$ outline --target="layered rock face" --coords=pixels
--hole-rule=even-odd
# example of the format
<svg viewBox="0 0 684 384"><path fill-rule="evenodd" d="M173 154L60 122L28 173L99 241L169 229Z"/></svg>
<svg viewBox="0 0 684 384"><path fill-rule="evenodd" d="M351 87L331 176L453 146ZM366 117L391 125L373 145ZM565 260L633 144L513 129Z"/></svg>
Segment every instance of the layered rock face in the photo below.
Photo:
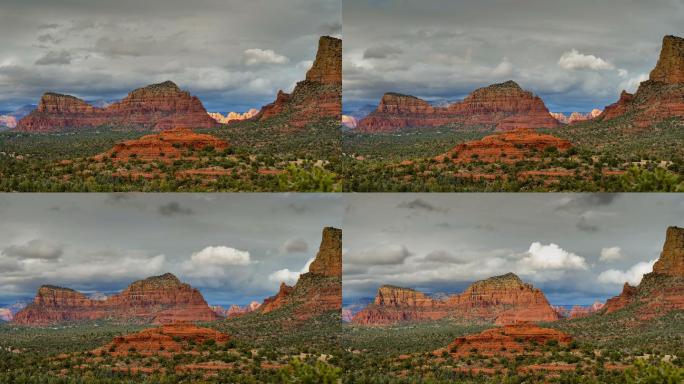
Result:
<svg viewBox="0 0 684 384"><path fill-rule="evenodd" d="M600 116L603 111L599 109L594 109L588 113L572 112L569 117L562 113L555 113L551 112L552 116L561 123L566 124L572 124L584 121L590 120L599 116Z"/></svg>
<svg viewBox="0 0 684 384"><path fill-rule="evenodd" d="M226 309L220 306L212 306L211 309L219 316L228 318L240 316L254 311L260 307L261 303L254 301L249 304L244 306L235 305L235 304Z"/></svg>
<svg viewBox="0 0 684 384"><path fill-rule="evenodd" d="M639 285L635 287L625 283L621 294L608 300L602 313L606 314L620 311L627 308L631 308L638 319L647 320L664 315L673 310L684 310L684 229L670 226L667 230L665 243L659 259L654 265L653 272L644 275Z"/></svg>
<svg viewBox="0 0 684 384"><path fill-rule="evenodd" d="M514 274L510 273L473 283L464 292L441 299L434 299L414 290L390 286L384 286L380 288L374 302L353 317L352 322L361 325L385 325L404 322L441 319L447 317L480 321L491 321L497 324L512 324L531 321L554 321L560 318L550 305L541 291L522 281Z"/></svg>
<svg viewBox="0 0 684 384"><path fill-rule="evenodd" d="M33 325L46 325L67 322L102 319L148 323L165 324L180 321L212 321L218 317L209 307L199 291L180 281L173 275L168 273L134 282L119 294L111 296L104 300L93 300L80 293L70 289L46 285L40 288L33 302L17 314L13 320L16 324Z"/></svg>
<svg viewBox="0 0 684 384"><path fill-rule="evenodd" d="M422 99L412 96L390 93L384 95L376 111L359 121L356 129L360 132L392 132L409 127L432 127L454 125L476 128L482 127L489 128L493 127L500 131L514 130L520 128L555 128L561 124L553 118L541 99L530 92L524 90L516 83L511 81L500 84L496 84L476 90L463 100L444 107L434 107Z"/></svg>
<svg viewBox="0 0 684 384"><path fill-rule="evenodd" d="M565 152L573 146L570 142L551 135L538 133L530 129L517 129L517 130L490 135L481 139L460 144L445 154L435 157L438 162L449 161L456 163L468 163L472 161L514 163L521 160L535 160L539 158L540 153L549 148L554 147L560 152Z"/></svg>
<svg viewBox="0 0 684 384"><path fill-rule="evenodd" d="M210 112L208 115L218 122L222 124L228 124L234 121L239 121L248 119L253 117L257 115L259 111L253 108L244 113L234 112L230 112L225 116L220 113L215 112L215 113Z"/></svg>
<svg viewBox="0 0 684 384"><path fill-rule="evenodd" d="M541 348L549 341L555 341L562 345L570 343L572 339L570 335L555 329L544 328L531 324L518 324L516 325L508 325L487 330L477 334L456 338L446 349L442 349L432 352L436 356L442 356L445 351L454 357L459 358L476 354L486 356L513 356L528 351L535 346L540 350L536 352L541 354Z"/></svg>
<svg viewBox="0 0 684 384"><path fill-rule="evenodd" d="M674 36L664 36L661 51L657 65L651 72L648 80L641 83L636 93L633 95L623 91L618 102L607 107L597 119L605 121L622 116L629 115L634 125L639 128L646 128L662 120L673 117L680 119L684 117L684 39Z"/></svg>
<svg viewBox="0 0 684 384"><path fill-rule="evenodd" d="M177 128L155 134L146 135L140 138L126 141L117 144L110 150L94 157L97 160L103 160L108 158L118 162L128 162L133 158L145 161L156 161L171 162L174 160L182 158L188 150L201 150L207 147L211 147L218 151L222 151L229 147L228 142L217 138L211 135L195 133L190 128Z"/></svg>
<svg viewBox="0 0 684 384"><path fill-rule="evenodd" d="M52 93L47 93L43 95L37 109L17 122L16 130L27 132L57 132L68 129L90 128L104 126L109 126L121 129L141 129L164 130L180 126L186 126L198 128L213 128L219 124L209 116L198 98L182 90L172 82L168 81L133 90L125 99L102 108L97 108L76 97Z"/></svg>
<svg viewBox="0 0 684 384"><path fill-rule="evenodd" d="M668 227L666 234L666 240L659 258L653 267L653 273L655 273L677 277L684 277L684 229L677 227Z"/></svg>
<svg viewBox="0 0 684 384"><path fill-rule="evenodd" d="M278 293L264 301L257 311L263 313L267 313L283 309L292 309L293 320L300 321L306 320L331 311L341 312L342 304L342 231L336 228L326 227L323 231L321 244L314 261L310 264L308 273L301 274L296 284L291 287L282 282Z"/></svg>
<svg viewBox="0 0 684 384"><path fill-rule="evenodd" d="M322 36L319 40L318 50L313 64L306 74L306 80L297 83L291 95L279 90L276 100L272 103L264 106L258 114L251 119L255 121L266 121L278 117L284 117L285 125L294 128L301 128L309 124L315 123L325 118L341 119L342 71L342 40L327 36Z"/></svg>
<svg viewBox="0 0 684 384"><path fill-rule="evenodd" d="M97 355L108 354L114 356L127 356L131 353L136 353L144 356L159 355L167 356L183 351L192 350L209 340L212 340L218 344L223 344L229 340L230 336L212 329L199 327L186 323L176 323L148 329L139 332L117 337L110 343L92 352Z"/></svg>

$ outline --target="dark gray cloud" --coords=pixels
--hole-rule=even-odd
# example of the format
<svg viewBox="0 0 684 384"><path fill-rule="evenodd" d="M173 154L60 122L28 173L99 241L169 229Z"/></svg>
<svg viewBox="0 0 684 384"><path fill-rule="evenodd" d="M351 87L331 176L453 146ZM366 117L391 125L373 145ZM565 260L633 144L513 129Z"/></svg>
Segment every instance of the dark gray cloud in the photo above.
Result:
<svg viewBox="0 0 684 384"><path fill-rule="evenodd" d="M345 38L344 49L344 101L346 110L377 102L383 93L390 91L411 94L431 100L460 98L479 87L511 79L542 97L552 111L584 111L602 107L616 101L622 89L634 90L656 63L662 38L666 34L684 35L684 3L679 0L656 0L647 2L634 0L573 1L571 7L563 0L533 0L522 2L503 0L468 1L464 0L388 1L345 0L342 5ZM392 55L382 51L374 53L378 47L394 47Z"/></svg>
<svg viewBox="0 0 684 384"><path fill-rule="evenodd" d="M40 57L35 63L37 65L67 65L71 63L72 59L71 54L64 50L60 51L51 51L47 52L44 56Z"/></svg>
<svg viewBox="0 0 684 384"><path fill-rule="evenodd" d="M657 257L663 245L666 228L672 225L683 226L684 198L670 194L621 194L617 195L539 194L373 194L348 196L344 199L355 208L344 213L344 295L346 302L372 297L381 284L391 284L419 289L426 292L457 292L476 280L511 272L542 289L553 304L590 304L596 300L604 300L620 292L624 281L638 279ZM405 210L396 208L416 201L424 203L412 204L422 215L406 215ZM423 205L439 207L447 212L431 210Z"/></svg>
<svg viewBox="0 0 684 384"><path fill-rule="evenodd" d="M21 195L0 195L0 206L3 210L0 222L0 302L7 303L19 299L31 299L40 285L51 284L68 287L85 292L115 292L124 288L134 280L170 272L199 289L210 304L244 304L270 296L277 291L279 282L267 279L271 274L282 275L282 271L301 271L317 250L302 244L320 244L322 227L329 226L341 227L342 202L339 196L327 194L87 194ZM290 204L309 206L306 215L300 215L288 208ZM172 215L184 215L182 220L160 219L160 212Z"/></svg>
<svg viewBox="0 0 684 384"><path fill-rule="evenodd" d="M308 243L302 238L292 238L294 239L289 239L283 243L283 244L280 248L282 253L300 253L307 252L309 249Z"/></svg>
<svg viewBox="0 0 684 384"><path fill-rule="evenodd" d="M416 210L421 210L431 212L445 212L449 209L434 205L420 198L413 200L401 203L397 205L398 208L402 208Z"/></svg>
<svg viewBox="0 0 684 384"><path fill-rule="evenodd" d="M365 50L363 56L364 59L382 59L386 58L390 56L399 54L403 52L401 48L385 45L380 46L372 47Z"/></svg>
<svg viewBox="0 0 684 384"><path fill-rule="evenodd" d="M51 260L58 259L63 253L63 249L61 245L39 239L34 239L25 243L17 245L11 245L3 249L3 254L7 256L22 259L36 259Z"/></svg>
<svg viewBox="0 0 684 384"><path fill-rule="evenodd" d="M122 0L114 4L103 1L65 0L7 0L0 3L0 89L0 110L7 110L38 101L42 93L50 91L72 94L87 100L108 100L122 98L133 89L170 79L199 97L210 111L244 111L271 102L278 89L291 90L295 82L304 79L306 64L315 58L318 37L323 34L341 35L341 13L339 0L241 1L200 0L192 2L176 0ZM245 54L250 50L272 51L288 59L257 66L246 65Z"/></svg>
<svg viewBox="0 0 684 384"><path fill-rule="evenodd" d="M191 208L181 206L179 202L173 201L162 205L158 206L158 212L163 216L189 215L195 214Z"/></svg>

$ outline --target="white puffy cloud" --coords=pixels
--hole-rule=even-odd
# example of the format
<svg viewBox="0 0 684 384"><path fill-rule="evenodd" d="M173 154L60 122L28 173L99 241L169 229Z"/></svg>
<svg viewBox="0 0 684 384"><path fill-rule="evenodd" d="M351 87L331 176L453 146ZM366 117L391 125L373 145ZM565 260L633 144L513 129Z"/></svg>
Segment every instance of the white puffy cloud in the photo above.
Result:
<svg viewBox="0 0 684 384"><path fill-rule="evenodd" d="M598 281L600 282L610 284L616 284L621 285L627 282L631 285L638 285L642 279L643 275L652 271L653 266L657 260L655 259L647 262L640 262L632 266L632 267L625 271L614 269L607 270L598 275Z"/></svg>
<svg viewBox="0 0 684 384"><path fill-rule="evenodd" d="M300 238L292 238L294 239L289 239L284 242L279 249L281 253L302 253L308 251L308 243L304 239Z"/></svg>
<svg viewBox="0 0 684 384"><path fill-rule="evenodd" d="M345 261L350 264L373 265L390 265L403 263L405 259L409 257L411 253L405 246L396 244L386 244L356 252L351 251L346 257Z"/></svg>
<svg viewBox="0 0 684 384"><path fill-rule="evenodd" d="M530 246L528 251L523 254L523 258L520 260L520 264L525 267L535 270L561 269L574 270L582 270L587 269L586 260L582 257L571 252L566 251L556 244L552 243L545 245L538 242L534 242Z"/></svg>
<svg viewBox="0 0 684 384"><path fill-rule="evenodd" d="M315 258L310 258L299 272L295 271L291 271L287 268L276 271L272 273L268 276L268 280L277 283L284 282L289 285L292 285L296 283L300 275L307 272L311 263L313 262Z"/></svg>
<svg viewBox="0 0 684 384"><path fill-rule="evenodd" d="M623 255L620 247L615 246L615 247L602 248L599 260L602 261L612 261L620 259L624 256Z"/></svg>
<svg viewBox="0 0 684 384"><path fill-rule="evenodd" d="M200 265L208 264L216 266L243 266L251 264L250 255L248 251L244 251L230 247L222 246L208 246L198 252L192 254L191 259L192 263Z"/></svg>
<svg viewBox="0 0 684 384"><path fill-rule="evenodd" d="M580 53L575 48L570 51L567 51L562 54L557 64L563 69L568 70L574 70L585 69L597 71L600 70L612 70L616 67L611 63L603 59L593 55L588 55Z"/></svg>
<svg viewBox="0 0 684 384"><path fill-rule="evenodd" d="M272 50L269 49L265 50L257 48L251 48L244 51L245 65L273 64L285 64L289 62L289 58L285 56L278 54Z"/></svg>

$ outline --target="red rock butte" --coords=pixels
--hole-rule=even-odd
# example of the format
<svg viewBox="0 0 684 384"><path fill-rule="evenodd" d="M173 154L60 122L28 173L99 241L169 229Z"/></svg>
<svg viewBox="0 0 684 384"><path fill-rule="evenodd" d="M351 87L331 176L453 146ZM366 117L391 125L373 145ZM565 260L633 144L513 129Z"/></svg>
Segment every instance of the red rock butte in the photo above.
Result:
<svg viewBox="0 0 684 384"><path fill-rule="evenodd" d="M523 353L536 346L538 349L549 341L554 341L560 344L569 344L572 340L571 336L561 331L553 329L540 327L534 324L524 323L523 324L507 325L486 330L480 333L457 338L444 349L433 351L433 355L440 356L445 352L456 358L478 355L493 357L498 356L512 356ZM533 354L540 354L541 350L530 352Z"/></svg>
<svg viewBox="0 0 684 384"><path fill-rule="evenodd" d="M285 116L285 125L296 128L300 128L327 118L341 119L342 71L342 40L328 36L322 36L319 40L318 50L312 67L307 71L305 80L298 83L291 94L279 91L274 102L263 107L251 120L264 122L280 116Z"/></svg>
<svg viewBox="0 0 684 384"><path fill-rule="evenodd" d="M444 107L434 107L424 100L413 96L392 93L388 93L383 96L376 110L358 122L356 130L360 132L392 132L405 128L433 127L455 125L477 128L496 128L499 132L521 128L555 128L561 125L551 114L540 97L522 89L514 80L477 89L463 100Z"/></svg>
<svg viewBox="0 0 684 384"><path fill-rule="evenodd" d="M622 291L619 295L608 300L603 310L598 313L608 314L620 311L627 308L632 308L638 320L648 320L662 316L674 310L684 310L684 229L677 227L668 227L664 246L659 258L654 265L652 272L644 275L639 285L635 287L625 282Z"/></svg>
<svg viewBox="0 0 684 384"><path fill-rule="evenodd" d="M210 328L198 327L192 324L181 322L148 329L139 332L117 337L110 343L93 351L97 355L108 354L114 356L127 356L133 352L144 356L157 355L170 355L195 348L211 340L218 344L222 344L230 340L230 336Z"/></svg>
<svg viewBox="0 0 684 384"><path fill-rule="evenodd" d="M26 132L57 132L69 129L77 129L101 127L113 127L120 129L166 130L179 126L187 126L195 128L212 128L220 125L210 117L199 99L182 90L173 82L167 81L134 90L123 99L104 108L97 108L76 97L72 96L48 92L43 95L37 108L18 122L16 130Z"/></svg>
<svg viewBox="0 0 684 384"><path fill-rule="evenodd" d="M129 161L133 158L145 161L159 161L170 162L174 160L182 158L188 150L201 150L208 147L214 148L217 152L229 148L229 143L225 141L208 134L195 133L190 128L175 128L170 130L143 136L137 139L130 140L117 144L110 150L102 154L95 156L95 160L103 160L108 157L114 161L121 161L125 162Z"/></svg>
<svg viewBox="0 0 684 384"><path fill-rule="evenodd" d="M393 286L384 286L379 289L374 302L352 317L352 323L362 325L389 325L399 323L453 318L476 321L490 321L496 324L514 324L522 322L545 321L554 321L559 319L559 315L550 305L542 292L531 285L523 282L513 272L503 275L493 277L473 283L463 293L453 295L440 299L435 299L415 290Z"/></svg>
<svg viewBox="0 0 684 384"><path fill-rule="evenodd" d="M684 118L684 39L676 36L664 36L660 55L656 66L651 72L648 80L641 83L634 95L625 91L621 93L619 100L615 103L606 107L597 120L606 121L624 116L630 119L634 126L642 129L669 118Z"/></svg>
<svg viewBox="0 0 684 384"><path fill-rule="evenodd" d="M521 160L538 159L539 153L549 148L555 148L560 152L565 152L573 146L570 142L547 134L538 133L531 129L517 129L512 131L490 135L481 139L460 144L445 154L435 157L436 160L442 162L449 159L455 163L466 163L474 161L514 163Z"/></svg>
<svg viewBox="0 0 684 384"><path fill-rule="evenodd" d="M15 324L32 325L48 325L61 323L101 319L128 322L143 323L166 324L182 321L212 321L219 318L209 307L199 291L185 283L180 282L174 275L169 273L134 282L121 292L104 300L93 300L74 290L50 285L41 286L33 302L16 314L13 320Z"/></svg>
<svg viewBox="0 0 684 384"><path fill-rule="evenodd" d="M256 311L260 313L268 313L283 309L292 309L293 316L295 321L303 321L331 311L341 312L342 306L342 230L326 226L323 231L322 238L318 253L309 267L308 272L301 275L295 285L291 287L281 282L279 292L275 295L266 299Z"/></svg>

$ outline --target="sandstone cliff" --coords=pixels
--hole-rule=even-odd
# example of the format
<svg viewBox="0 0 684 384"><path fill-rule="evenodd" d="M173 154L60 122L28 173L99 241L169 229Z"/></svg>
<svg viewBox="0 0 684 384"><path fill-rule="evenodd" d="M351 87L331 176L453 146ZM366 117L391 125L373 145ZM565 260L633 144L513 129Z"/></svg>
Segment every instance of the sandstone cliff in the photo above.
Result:
<svg viewBox="0 0 684 384"><path fill-rule="evenodd" d="M46 325L67 322L102 319L131 322L165 324L180 321L212 321L218 317L209 307L198 290L178 280L174 275L168 273L134 282L120 293L103 300L93 300L71 289L45 285L40 288L33 302L17 314L13 319L13 323L28 325Z"/></svg>
<svg viewBox="0 0 684 384"><path fill-rule="evenodd" d="M625 116L638 128L646 128L667 118L684 118L684 39L674 36L664 36L660 56L655 68L651 72L648 80L641 83L636 93L633 95L623 91L618 102L607 107L598 119L604 121L610 120L618 117Z"/></svg>
<svg viewBox="0 0 684 384"><path fill-rule="evenodd" d="M522 281L515 274L509 273L473 283L463 293L449 296L442 299L435 299L415 290L391 286L384 286L380 288L374 302L353 317L352 322L363 325L383 325L405 322L442 319L446 317L478 321L489 321L498 324L512 324L531 321L554 321L560 317L552 308L541 291Z"/></svg>
<svg viewBox="0 0 684 384"><path fill-rule="evenodd" d="M425 101L413 96L390 93L384 95L375 111L358 122L356 130L360 132L391 132L410 127L463 126L467 128L495 128L500 131L504 131L522 128L556 128L561 124L553 118L541 99L530 92L523 90L516 82L508 81L504 83L495 84L475 90L462 101L443 107L434 107Z"/></svg>
<svg viewBox="0 0 684 384"><path fill-rule="evenodd" d="M15 130L27 132L57 132L67 129L79 129L105 126L120 129L134 129L165 130L180 126L199 128L213 128L219 124L209 116L198 98L182 90L170 80L134 90L122 100L102 108L92 106L82 100L72 96L53 93L45 93L40 101L38 108L20 120Z"/></svg>
<svg viewBox="0 0 684 384"><path fill-rule="evenodd" d="M498 133L487 136L479 140L470 141L458 145L445 154L434 158L439 162L450 161L454 163L468 163L472 161L513 163L523 160L539 160L542 152L548 148L555 148L562 153L573 147L570 142L551 135L538 133L530 129L517 129L512 131Z"/></svg>
<svg viewBox="0 0 684 384"><path fill-rule="evenodd" d="M267 313L279 310L292 310L292 320L299 321L306 320L331 311L341 312L342 302L342 230L326 226L323 231L322 238L318 253L309 267L309 271L301 275L293 288L282 283L279 292L275 295L266 299L256 311L262 313Z"/></svg>
<svg viewBox="0 0 684 384"><path fill-rule="evenodd" d="M319 121L326 118L341 120L342 70L342 40L327 36L322 36L319 40L318 50L312 67L307 71L305 80L298 83L290 95L280 90L274 102L263 107L258 114L251 119L255 121L265 121L277 118L284 119L283 125L296 129Z"/></svg>
<svg viewBox="0 0 684 384"><path fill-rule="evenodd" d="M625 283L621 294L608 300L604 308L600 313L607 314L623 310L632 311L638 320L647 320L662 316L673 310L684 310L684 229L676 227L668 227L666 234L666 239L660 257L654 266L652 272L644 275L639 285L635 287Z"/></svg>
<svg viewBox="0 0 684 384"><path fill-rule="evenodd" d="M128 162L133 158L144 161L160 161L169 163L182 158L189 159L197 156L189 154L193 151L197 151L210 147L219 152L229 148L228 142L217 138L211 135L196 133L188 128L175 128L155 134L146 135L139 138L122 142L117 144L110 150L94 157L94 159L100 161L106 159L110 159L116 162Z"/></svg>

